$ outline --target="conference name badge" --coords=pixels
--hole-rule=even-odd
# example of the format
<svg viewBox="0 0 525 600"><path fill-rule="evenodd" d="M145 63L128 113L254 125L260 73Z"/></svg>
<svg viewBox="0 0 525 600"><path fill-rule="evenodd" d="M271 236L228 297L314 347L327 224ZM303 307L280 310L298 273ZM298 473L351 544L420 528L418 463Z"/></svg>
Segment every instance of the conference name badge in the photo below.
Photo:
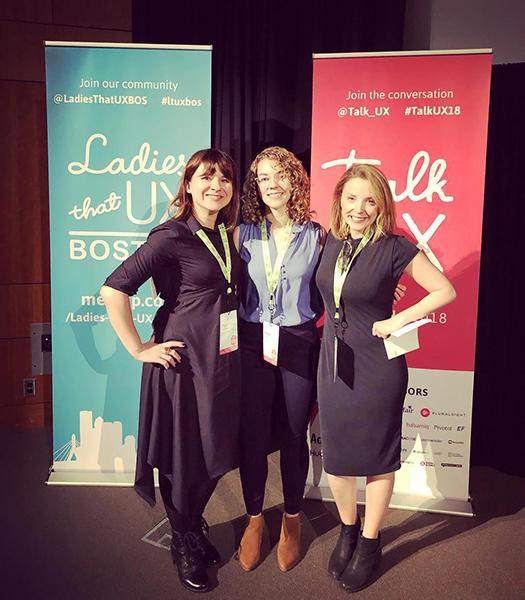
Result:
<svg viewBox="0 0 525 600"><path fill-rule="evenodd" d="M220 355L226 354L238 350L238 339L237 316L237 310L234 310L220 314L220 328L219 351Z"/></svg>
<svg viewBox="0 0 525 600"><path fill-rule="evenodd" d="M263 356L264 360L276 366L278 361L279 333L279 326L270 322L263 322Z"/></svg>

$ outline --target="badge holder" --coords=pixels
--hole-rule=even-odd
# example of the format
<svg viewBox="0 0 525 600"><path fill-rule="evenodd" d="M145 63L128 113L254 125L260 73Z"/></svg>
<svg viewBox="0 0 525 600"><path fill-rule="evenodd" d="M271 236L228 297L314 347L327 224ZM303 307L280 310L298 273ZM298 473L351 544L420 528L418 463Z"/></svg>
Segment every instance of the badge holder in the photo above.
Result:
<svg viewBox="0 0 525 600"><path fill-rule="evenodd" d="M221 355L236 351L238 347L237 312L235 309L231 311L220 314L220 320L219 353Z"/></svg>
<svg viewBox="0 0 525 600"><path fill-rule="evenodd" d="M270 297L269 307L270 315L270 322L264 321L263 324L263 359L276 367L278 363L279 339L279 326L273 322L273 315L275 311L275 306L273 294Z"/></svg>

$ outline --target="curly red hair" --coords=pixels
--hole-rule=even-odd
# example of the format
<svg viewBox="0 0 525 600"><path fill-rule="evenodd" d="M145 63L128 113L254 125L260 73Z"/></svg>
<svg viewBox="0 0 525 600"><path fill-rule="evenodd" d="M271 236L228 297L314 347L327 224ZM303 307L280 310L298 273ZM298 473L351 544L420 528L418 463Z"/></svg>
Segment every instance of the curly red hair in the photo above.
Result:
<svg viewBox="0 0 525 600"><path fill-rule="evenodd" d="M258 154L251 165L243 185L242 204L242 217L245 222L258 223L262 222L265 212L265 206L261 197L257 180L257 167L262 160L266 159L276 162L290 179L292 186L292 192L287 204L288 216L294 223L303 224L311 220L310 201L310 185L309 178L301 162L293 153L282 147L274 146L265 149Z"/></svg>

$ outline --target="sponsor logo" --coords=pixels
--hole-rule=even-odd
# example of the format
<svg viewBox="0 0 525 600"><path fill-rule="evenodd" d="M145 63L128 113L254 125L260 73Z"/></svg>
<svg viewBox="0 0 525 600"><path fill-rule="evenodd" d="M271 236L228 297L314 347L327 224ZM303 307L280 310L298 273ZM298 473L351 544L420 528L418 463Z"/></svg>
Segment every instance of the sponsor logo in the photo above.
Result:
<svg viewBox="0 0 525 600"><path fill-rule="evenodd" d="M413 454L420 454L426 456L434 457L435 456L439 456L443 453L441 452L433 452L432 450L428 452L423 450L419 450L402 447L401 449L401 453L404 454L408 453ZM453 453L449 453L449 458L450 458ZM453 455L458 457L461 455Z"/></svg>
<svg viewBox="0 0 525 600"><path fill-rule="evenodd" d="M428 395L428 388L410 387L407 390L407 395L412 396L416 396L427 397Z"/></svg>
<svg viewBox="0 0 525 600"><path fill-rule="evenodd" d="M403 407L403 412L409 414L414 412L414 410L412 406L410 405Z"/></svg>
<svg viewBox="0 0 525 600"><path fill-rule="evenodd" d="M425 429L427 430L431 428L430 427L428 424L414 423L405 423L406 427L412 428Z"/></svg>
<svg viewBox="0 0 525 600"><path fill-rule="evenodd" d="M449 445L464 445L465 442L464 441L460 441L449 439L448 442Z"/></svg>
<svg viewBox="0 0 525 600"><path fill-rule="evenodd" d="M430 461L421 461L420 464L420 466L427 467L434 467L434 462Z"/></svg>
<svg viewBox="0 0 525 600"><path fill-rule="evenodd" d="M430 416L431 412L427 407L423 407L420 411L421 416L425 417L425 418Z"/></svg>
<svg viewBox="0 0 525 600"><path fill-rule="evenodd" d="M456 463L443 463L442 461L441 466L444 467L451 467L460 468L464 465Z"/></svg>
<svg viewBox="0 0 525 600"><path fill-rule="evenodd" d="M459 413L455 412L439 411L432 411L432 415L436 416L457 417L465 417L466 413L465 412Z"/></svg>
<svg viewBox="0 0 525 600"><path fill-rule="evenodd" d="M452 426L446 426L434 425L434 430L441 431L450 431L452 430Z"/></svg>

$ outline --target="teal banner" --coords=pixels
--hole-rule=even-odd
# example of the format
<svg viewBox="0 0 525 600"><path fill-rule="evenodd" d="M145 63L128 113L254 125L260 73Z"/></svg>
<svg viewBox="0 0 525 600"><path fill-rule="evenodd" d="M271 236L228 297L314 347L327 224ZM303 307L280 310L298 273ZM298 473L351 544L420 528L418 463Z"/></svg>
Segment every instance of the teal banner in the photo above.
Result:
<svg viewBox="0 0 525 600"><path fill-rule="evenodd" d="M187 158L196 150L210 146L211 104L211 49L207 47L136 46L132 45L85 46L46 43L46 68L51 255L54 457L54 472L126 473L134 471L135 463L141 365L130 357L111 329L99 291L108 274L145 242L149 230L168 218L167 206L176 193ZM132 299L133 319L143 340L150 338L152 318L162 301L156 297L150 281Z"/></svg>

